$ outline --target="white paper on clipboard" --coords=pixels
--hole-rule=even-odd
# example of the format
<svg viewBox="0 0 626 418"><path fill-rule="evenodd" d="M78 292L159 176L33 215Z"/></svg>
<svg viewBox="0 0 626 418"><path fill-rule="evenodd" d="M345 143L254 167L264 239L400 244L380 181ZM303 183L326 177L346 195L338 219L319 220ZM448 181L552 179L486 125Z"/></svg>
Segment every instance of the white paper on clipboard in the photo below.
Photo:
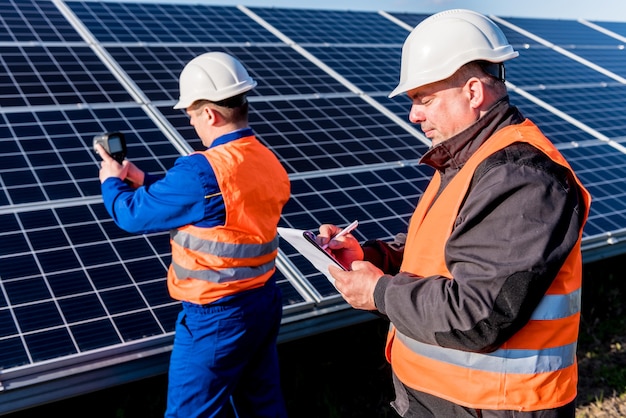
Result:
<svg viewBox="0 0 626 418"><path fill-rule="evenodd" d="M319 271L325 275L330 282L334 285L334 279L330 274L328 268L329 265L334 265L344 270L347 270L327 252L318 245L314 244L306 238L304 234L309 231L296 229L278 227L278 232L280 236L288 242L314 266Z"/></svg>

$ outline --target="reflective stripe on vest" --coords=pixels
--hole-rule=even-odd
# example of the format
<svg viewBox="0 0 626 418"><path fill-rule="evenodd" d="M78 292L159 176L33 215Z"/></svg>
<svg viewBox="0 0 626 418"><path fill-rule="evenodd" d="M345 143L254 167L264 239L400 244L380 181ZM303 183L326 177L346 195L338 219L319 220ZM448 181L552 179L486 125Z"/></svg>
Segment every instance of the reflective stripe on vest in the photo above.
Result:
<svg viewBox="0 0 626 418"><path fill-rule="evenodd" d="M386 354L397 377L408 386L470 408L525 411L555 408L571 401L576 395L577 370L575 357L580 313L580 291L582 261L580 251L582 227L578 240L561 269L526 325L493 353L474 353L422 343L402 334L391 325L387 343ZM532 122L527 120L522 124L504 128L495 134L482 145L441 193L437 196L440 179L437 171L420 201L410 222L405 251L410 257L404 258L401 270L423 277L437 275L454 279L447 267L445 259L445 247L477 166L490 155L515 142L526 142L536 147L557 163L571 170L568 163ZM590 195L576 178L585 202L585 221L589 211Z"/></svg>
<svg viewBox="0 0 626 418"><path fill-rule="evenodd" d="M249 258L262 256L270 254L279 248L279 238L277 234L271 242L258 244L237 244L206 240L200 238L181 230L173 230L171 233L171 239L177 244L184 248L211 254L219 257L230 258Z"/></svg>
<svg viewBox="0 0 626 418"><path fill-rule="evenodd" d="M421 343L408 337L396 330L396 337L410 349L415 352L433 359L464 368L495 373L500 373L504 372L518 374L531 374L553 372L573 365L576 361L576 352L577 344L573 343L563 346L538 350L522 349L500 349L486 355L478 353L462 351Z"/></svg>
<svg viewBox="0 0 626 418"><path fill-rule="evenodd" d="M254 267L235 267L217 270L194 270L186 269L172 262L172 266L177 277L185 277L189 279L194 279L203 280L215 283L221 283L238 280L246 279L259 276L274 269L275 265L275 261L273 259L272 261L262 265Z"/></svg>
<svg viewBox="0 0 626 418"><path fill-rule="evenodd" d="M563 295L545 295L531 316L530 320L551 320L565 318L580 312L581 304L581 289L578 289L573 292Z"/></svg>
<svg viewBox="0 0 626 418"><path fill-rule="evenodd" d="M576 343L567 344L563 346L536 350L528 349L500 349L486 355L478 353L467 352L421 343L406 336L397 330L397 337L413 351L434 359L455 365L483 371L498 372L505 370L512 373L529 374L550 372L573 365L576 360ZM580 312L581 293L579 289L566 295L545 295L540 303L531 316L531 320L545 320L565 318Z"/></svg>
<svg viewBox="0 0 626 418"><path fill-rule="evenodd" d="M218 257L240 259L264 256L271 254L278 249L279 241L278 234L270 243L252 244L237 244L205 240L183 231L179 230L174 230L171 234L171 239L177 244L184 248L190 249L194 251L211 254ZM275 268L275 258L270 261L258 266L234 266L230 268L217 269L213 270L195 270L187 269L176 263L173 259L172 264L177 277L182 277L198 279L218 283L229 281L245 279L259 276Z"/></svg>

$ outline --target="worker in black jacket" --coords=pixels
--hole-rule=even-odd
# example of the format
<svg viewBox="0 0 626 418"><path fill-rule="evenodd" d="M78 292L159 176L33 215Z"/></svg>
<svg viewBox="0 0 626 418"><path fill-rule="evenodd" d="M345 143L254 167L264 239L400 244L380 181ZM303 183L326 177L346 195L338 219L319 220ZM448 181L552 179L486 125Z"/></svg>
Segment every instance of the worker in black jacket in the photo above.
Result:
<svg viewBox="0 0 626 418"><path fill-rule="evenodd" d="M577 380L576 349L579 322L582 263L580 244L591 199L565 159L535 125L510 104L504 80L504 61L518 56L494 22L484 16L468 10L453 10L435 14L416 26L403 46L400 83L390 96L406 93L412 101L409 119L420 126L433 145L420 161L434 168L436 172L418 204L406 234L400 242L367 241L362 247L350 233L334 239L340 228L328 224L320 226L319 243L327 245L342 264L351 266L351 272L329 267L339 293L355 308L381 312L391 323L385 354L392 367L396 398L392 405L402 417L574 417Z"/></svg>

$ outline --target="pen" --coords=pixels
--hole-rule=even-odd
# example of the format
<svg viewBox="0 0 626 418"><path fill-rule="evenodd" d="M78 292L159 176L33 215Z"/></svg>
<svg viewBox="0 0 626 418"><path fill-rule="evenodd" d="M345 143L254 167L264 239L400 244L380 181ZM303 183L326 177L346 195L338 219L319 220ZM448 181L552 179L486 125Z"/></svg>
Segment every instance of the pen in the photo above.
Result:
<svg viewBox="0 0 626 418"><path fill-rule="evenodd" d="M331 238L331 240L345 235L353 231L358 225L358 221L356 220L354 221ZM326 250L328 246L328 243L322 246L322 249Z"/></svg>

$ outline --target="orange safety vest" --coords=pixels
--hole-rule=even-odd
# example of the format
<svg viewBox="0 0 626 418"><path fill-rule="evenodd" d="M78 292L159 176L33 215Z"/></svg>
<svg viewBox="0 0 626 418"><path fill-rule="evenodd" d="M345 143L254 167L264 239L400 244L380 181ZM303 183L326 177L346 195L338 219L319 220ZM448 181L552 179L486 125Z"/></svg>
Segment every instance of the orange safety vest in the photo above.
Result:
<svg viewBox="0 0 626 418"><path fill-rule="evenodd" d="M409 387L447 400L466 407L480 409L530 411L556 408L572 401L576 396L578 376L577 372L576 355L580 310L580 297L582 269L581 243L582 226L578 240L555 279L527 324L494 352L485 354L457 350L423 343L404 335L392 325L387 339L386 356L398 378ZM438 197L434 200L440 185L440 175L436 172L411 218L401 270L425 277L436 275L454 279L445 264L445 247L477 166L489 156L514 142L527 142L542 151L555 162L571 170L569 165L555 147L532 122L526 120L521 124L504 127L481 146ZM576 178L584 197L586 209L585 221L589 213L590 195Z"/></svg>
<svg viewBox="0 0 626 418"><path fill-rule="evenodd" d="M254 136L248 136L201 152L207 159L214 171L224 200L226 215L224 225L206 228L189 225L171 230L172 260L168 273L168 289L173 298L198 304L205 304L242 291L263 286L275 271L275 261L278 251L277 225L283 208L290 195L290 184L287 173L273 153L259 142Z"/></svg>

